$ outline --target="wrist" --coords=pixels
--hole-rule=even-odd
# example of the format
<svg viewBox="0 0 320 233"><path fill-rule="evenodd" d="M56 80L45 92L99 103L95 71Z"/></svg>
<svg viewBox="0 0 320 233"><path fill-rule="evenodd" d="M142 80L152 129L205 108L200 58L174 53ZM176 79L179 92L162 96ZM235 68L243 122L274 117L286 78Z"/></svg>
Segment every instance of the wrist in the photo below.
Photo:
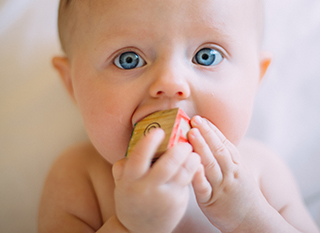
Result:
<svg viewBox="0 0 320 233"><path fill-rule="evenodd" d="M115 214L114 216L110 217L107 222L104 223L104 224L96 233L134 233L150 233L151 231L147 230L145 231L139 230L138 232L136 231L131 231L124 226ZM167 231L163 231L159 229L160 231L158 232L165 232L167 233ZM155 230L151 230L153 231L151 232L156 232Z"/></svg>
<svg viewBox="0 0 320 233"><path fill-rule="evenodd" d="M270 205L263 196L261 199L252 205L252 207L244 219L241 223L236 229L232 231L232 233L249 232L247 233L254 232L263 232L267 233L282 232L293 233L300 232L291 225L281 216L279 212Z"/></svg>
<svg viewBox="0 0 320 233"><path fill-rule="evenodd" d="M231 230L232 233L245 232L266 232L261 230L265 227L263 227L262 224L266 224L268 221L268 213L271 211L270 206L267 202L264 197L258 201L252 204L252 205L248 212L247 212L245 217L236 228L232 231Z"/></svg>
<svg viewBox="0 0 320 233"><path fill-rule="evenodd" d="M114 216L110 217L104 224L96 233L131 233L119 220L115 214Z"/></svg>

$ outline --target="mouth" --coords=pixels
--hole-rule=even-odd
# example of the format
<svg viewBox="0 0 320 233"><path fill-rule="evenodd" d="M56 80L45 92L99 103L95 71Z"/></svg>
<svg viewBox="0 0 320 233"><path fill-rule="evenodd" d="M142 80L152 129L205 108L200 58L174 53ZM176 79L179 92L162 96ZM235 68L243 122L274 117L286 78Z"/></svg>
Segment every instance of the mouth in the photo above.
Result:
<svg viewBox="0 0 320 233"><path fill-rule="evenodd" d="M133 127L139 122L148 116L155 113L155 112L162 111L179 108L190 118L196 114L196 112L193 105L188 101L177 102L168 100L169 101L163 101L159 100L160 102L145 103L145 104L137 106L133 113L131 117L131 122Z"/></svg>
<svg viewBox="0 0 320 233"><path fill-rule="evenodd" d="M149 109L144 108L141 108L137 109L134 113L132 117L132 125L133 127L139 122L148 116L154 113L160 111L165 110L167 109L157 108L152 108L154 109L147 108Z"/></svg>
<svg viewBox="0 0 320 233"><path fill-rule="evenodd" d="M140 122L142 120L150 115L152 115L152 114L157 112L162 110L156 110L158 111L154 111L143 116L139 118L135 121L133 122L133 126L134 126Z"/></svg>
<svg viewBox="0 0 320 233"><path fill-rule="evenodd" d="M159 109L161 108L151 111L147 112L149 113L144 114L138 118L136 119L132 118L133 127L142 120L147 117L158 112L167 111L173 110L175 109L179 109L184 110L181 108L177 107L174 107L170 108L163 108Z"/></svg>

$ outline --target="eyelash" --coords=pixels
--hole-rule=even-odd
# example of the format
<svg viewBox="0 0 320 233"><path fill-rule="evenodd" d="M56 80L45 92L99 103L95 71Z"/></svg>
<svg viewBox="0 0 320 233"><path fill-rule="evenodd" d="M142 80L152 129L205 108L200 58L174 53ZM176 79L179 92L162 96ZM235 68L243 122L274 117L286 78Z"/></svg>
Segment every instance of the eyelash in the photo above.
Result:
<svg viewBox="0 0 320 233"><path fill-rule="evenodd" d="M204 47L200 49L199 49L193 57L192 61L194 62L192 63L198 64L198 65L207 67L212 66L216 66L220 64L223 61L224 57L223 53L218 50L218 49L208 47ZM208 64L205 64L210 57L210 56L213 57L214 60L210 61L210 59ZM202 59L202 65L200 61L200 59ZM208 52L206 55L205 52ZM209 52L209 56L208 54Z"/></svg>
<svg viewBox="0 0 320 233"><path fill-rule="evenodd" d="M204 47L200 49L199 49L193 57L192 60L193 63L204 67L215 66L219 65L224 59L224 54L217 49L208 47ZM144 59L137 53L136 52L131 50L128 50L121 53L116 56L113 62L118 68L125 70L129 70L142 67L142 66L146 65L146 63ZM125 61L128 64L124 64Z"/></svg>
<svg viewBox="0 0 320 233"><path fill-rule="evenodd" d="M118 68L123 69L132 69L141 67L145 65L146 63L138 54L133 51L126 51L128 52L124 52L119 55L114 59L114 63ZM122 67L121 63L123 62L127 62L127 68L123 67Z"/></svg>

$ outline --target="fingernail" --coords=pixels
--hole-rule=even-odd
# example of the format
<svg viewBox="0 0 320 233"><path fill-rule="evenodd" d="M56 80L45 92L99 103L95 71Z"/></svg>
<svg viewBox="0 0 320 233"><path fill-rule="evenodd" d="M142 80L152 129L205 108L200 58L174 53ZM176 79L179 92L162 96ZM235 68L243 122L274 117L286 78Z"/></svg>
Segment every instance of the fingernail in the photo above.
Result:
<svg viewBox="0 0 320 233"><path fill-rule="evenodd" d="M200 135L200 133L198 129L194 128L193 130L192 128L192 134L191 134L194 138L198 138Z"/></svg>
<svg viewBox="0 0 320 233"><path fill-rule="evenodd" d="M202 120L200 116L195 116L194 119L194 124L197 125L201 125L202 124Z"/></svg>

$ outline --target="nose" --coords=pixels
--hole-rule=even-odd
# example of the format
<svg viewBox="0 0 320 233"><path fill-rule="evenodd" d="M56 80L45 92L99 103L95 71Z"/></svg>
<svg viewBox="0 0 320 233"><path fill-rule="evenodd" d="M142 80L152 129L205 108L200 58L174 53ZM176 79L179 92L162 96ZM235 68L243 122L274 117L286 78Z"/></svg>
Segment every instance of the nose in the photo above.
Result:
<svg viewBox="0 0 320 233"><path fill-rule="evenodd" d="M188 98L190 95L190 86L183 70L181 67L172 65L170 66L159 66L158 69L154 70L154 80L150 86L149 91L150 95L155 98L174 98L180 100Z"/></svg>

